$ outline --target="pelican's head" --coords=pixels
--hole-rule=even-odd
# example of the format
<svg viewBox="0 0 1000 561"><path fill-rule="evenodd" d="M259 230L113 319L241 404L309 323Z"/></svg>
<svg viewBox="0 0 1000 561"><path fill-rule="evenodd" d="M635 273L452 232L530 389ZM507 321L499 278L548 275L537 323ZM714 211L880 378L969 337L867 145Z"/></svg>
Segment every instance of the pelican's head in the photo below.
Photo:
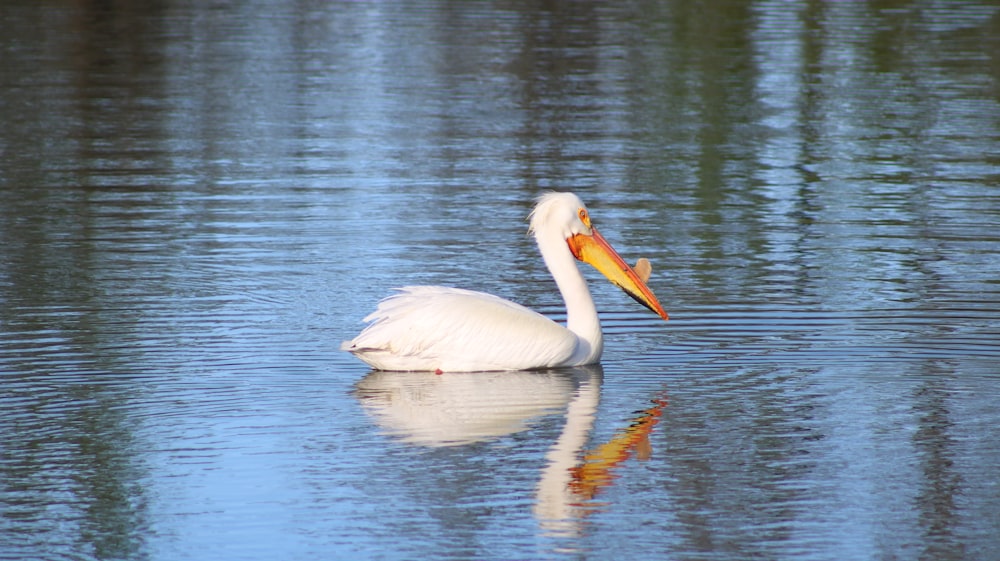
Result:
<svg viewBox="0 0 1000 561"><path fill-rule="evenodd" d="M599 233L592 223L589 212L581 200L574 193L559 193L553 192L540 196L530 216L530 230L538 237L542 232L549 233L557 232L566 243L569 250L576 259L590 264L617 286L638 302L664 319L668 319L668 315L644 281L618 254Z"/></svg>

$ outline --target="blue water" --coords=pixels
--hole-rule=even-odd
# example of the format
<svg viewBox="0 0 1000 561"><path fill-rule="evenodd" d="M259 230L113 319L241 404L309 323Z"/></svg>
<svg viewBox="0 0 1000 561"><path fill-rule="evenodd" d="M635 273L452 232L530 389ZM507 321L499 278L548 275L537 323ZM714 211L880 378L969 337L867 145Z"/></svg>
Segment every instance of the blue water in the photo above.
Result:
<svg viewBox="0 0 1000 561"><path fill-rule="evenodd" d="M75 559L990 559L1000 547L1000 368L1000 125L997 8L984 3L695 5L683 2L614 4L368 3L87 5L54 2L7 7L0 19L0 435L0 559ZM525 229L534 197L548 189L577 191L604 235L630 261L647 256L654 265L650 285L672 317L666 324L587 269L604 326L606 345L601 367L501 374L376 374L338 348L393 286L441 283L497 293L562 321L562 303Z"/></svg>

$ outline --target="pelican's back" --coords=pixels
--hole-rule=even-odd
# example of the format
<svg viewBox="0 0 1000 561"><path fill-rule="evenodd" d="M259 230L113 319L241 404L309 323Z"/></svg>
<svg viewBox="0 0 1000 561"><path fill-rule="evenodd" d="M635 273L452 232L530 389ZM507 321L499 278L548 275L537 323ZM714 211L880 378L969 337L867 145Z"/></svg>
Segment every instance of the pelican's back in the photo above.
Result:
<svg viewBox="0 0 1000 561"><path fill-rule="evenodd" d="M435 286L400 287L399 292L381 301L375 311L363 320L370 324L353 340L345 342L342 347L378 370L431 370L454 371L515 370L565 365L577 347L577 336L559 324L525 307L489 294L461 289Z"/></svg>

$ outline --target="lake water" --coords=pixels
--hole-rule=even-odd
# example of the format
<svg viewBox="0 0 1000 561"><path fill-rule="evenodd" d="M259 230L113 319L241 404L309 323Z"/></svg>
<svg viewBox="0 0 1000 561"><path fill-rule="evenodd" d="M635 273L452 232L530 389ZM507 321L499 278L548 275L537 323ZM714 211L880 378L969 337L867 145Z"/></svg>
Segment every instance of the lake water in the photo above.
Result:
<svg viewBox="0 0 1000 561"><path fill-rule="evenodd" d="M14 2L0 19L0 559L103 559L875 559L988 560L1000 550L1000 10L990 2L532 2L165 2L148 3ZM588 203L596 225L627 259L651 258L653 289L672 317L666 324L587 269L607 338L601 367L518 373L378 374L337 348L393 286L439 283L494 292L562 320L562 304L525 228L534 197L547 190L574 190Z"/></svg>

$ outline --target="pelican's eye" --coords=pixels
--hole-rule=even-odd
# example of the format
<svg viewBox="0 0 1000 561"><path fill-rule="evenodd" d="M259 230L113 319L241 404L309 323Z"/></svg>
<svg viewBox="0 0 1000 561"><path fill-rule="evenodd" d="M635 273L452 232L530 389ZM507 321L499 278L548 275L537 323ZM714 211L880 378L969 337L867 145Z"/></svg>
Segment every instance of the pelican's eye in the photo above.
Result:
<svg viewBox="0 0 1000 561"><path fill-rule="evenodd" d="M591 227L591 224L587 210L583 208L579 208L578 214L580 219L588 228Z"/></svg>

